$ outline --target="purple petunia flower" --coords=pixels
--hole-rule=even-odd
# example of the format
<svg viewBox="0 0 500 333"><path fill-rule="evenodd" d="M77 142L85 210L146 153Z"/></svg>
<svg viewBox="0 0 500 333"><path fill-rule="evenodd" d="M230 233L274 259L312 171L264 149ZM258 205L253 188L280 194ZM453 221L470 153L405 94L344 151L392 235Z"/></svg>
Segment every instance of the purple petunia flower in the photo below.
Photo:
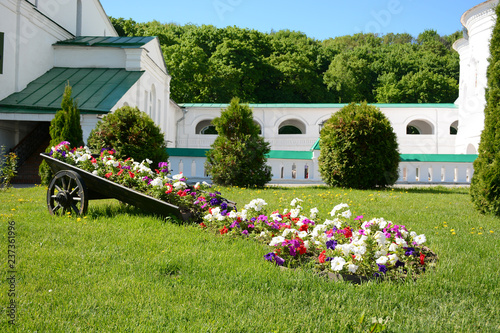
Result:
<svg viewBox="0 0 500 333"><path fill-rule="evenodd" d="M299 248L300 246L300 242L296 239L292 239L290 242L294 248Z"/></svg>
<svg viewBox="0 0 500 333"><path fill-rule="evenodd" d="M247 230L243 230L242 233L244 235L248 235L249 232Z"/></svg>
<svg viewBox="0 0 500 333"><path fill-rule="evenodd" d="M131 166L122 166L122 169L131 170Z"/></svg>
<svg viewBox="0 0 500 333"><path fill-rule="evenodd" d="M328 240L326 243L327 250L328 249L335 250L336 244L337 246L337 241L335 240Z"/></svg>
<svg viewBox="0 0 500 333"><path fill-rule="evenodd" d="M384 274L387 272L387 267L385 265L381 264L377 264L379 269L379 273L380 272Z"/></svg>
<svg viewBox="0 0 500 333"><path fill-rule="evenodd" d="M297 252L295 247L291 246L289 249L289 252L291 256L296 256Z"/></svg>
<svg viewBox="0 0 500 333"><path fill-rule="evenodd" d="M284 259L278 256L275 256L275 261L277 265L282 266L284 265L285 261Z"/></svg>
<svg viewBox="0 0 500 333"><path fill-rule="evenodd" d="M67 152L63 151L61 153L63 157L66 157L66 153Z"/></svg>
<svg viewBox="0 0 500 333"><path fill-rule="evenodd" d="M220 207L222 210L226 210L227 208L227 203L223 202L224 203L221 203Z"/></svg>
<svg viewBox="0 0 500 333"><path fill-rule="evenodd" d="M220 200L216 198L212 198L210 201L210 205L215 206L219 204L220 202Z"/></svg>
<svg viewBox="0 0 500 333"><path fill-rule="evenodd" d="M405 263L398 260L395 265L395 267L404 267L405 265Z"/></svg>
<svg viewBox="0 0 500 333"><path fill-rule="evenodd" d="M406 252L405 253L406 256L409 256L416 255L415 249L411 247L407 248L405 248Z"/></svg>
<svg viewBox="0 0 500 333"><path fill-rule="evenodd" d="M274 260L272 259L274 259L276 255L275 256L274 252L269 252L271 253L266 253L268 254L264 255L265 260L272 261Z"/></svg>

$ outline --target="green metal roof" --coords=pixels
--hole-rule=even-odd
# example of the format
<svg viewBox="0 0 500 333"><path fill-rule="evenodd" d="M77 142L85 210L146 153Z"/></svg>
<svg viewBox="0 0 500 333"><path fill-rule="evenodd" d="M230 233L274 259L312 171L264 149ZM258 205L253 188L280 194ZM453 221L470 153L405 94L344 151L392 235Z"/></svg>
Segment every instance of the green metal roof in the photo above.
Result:
<svg viewBox="0 0 500 333"><path fill-rule="evenodd" d="M312 159L312 152L308 151L291 151L275 150L271 150L267 157L275 159L303 159L308 160ZM181 157L206 157L206 152L211 149L187 148L168 148L167 151L170 156Z"/></svg>
<svg viewBox="0 0 500 333"><path fill-rule="evenodd" d="M84 36L80 36L75 38L57 42L56 45L69 45L90 46L109 47L132 48L137 48L142 46L148 43L155 38L150 36L146 37L104 37Z"/></svg>
<svg viewBox="0 0 500 333"><path fill-rule="evenodd" d="M255 108L341 108L349 104L331 103L281 103L273 104L271 103L255 104L250 103L249 106ZM451 108L458 109L458 106L452 103L399 103L387 104L389 103L368 103L381 108ZM213 103L180 103L179 106L186 108L202 107L211 108L225 108L229 106L229 104Z"/></svg>
<svg viewBox="0 0 500 333"><path fill-rule="evenodd" d="M56 67L33 81L22 91L11 95L0 101L0 113L55 113L60 107L65 86L68 83L72 88L72 96L77 102L80 113L108 113L118 101L139 79L143 73L139 71L127 71L123 69L95 68L64 68Z"/></svg>
<svg viewBox="0 0 500 333"><path fill-rule="evenodd" d="M404 162L445 162L466 163L472 163L479 156L476 154L401 154L401 161Z"/></svg>

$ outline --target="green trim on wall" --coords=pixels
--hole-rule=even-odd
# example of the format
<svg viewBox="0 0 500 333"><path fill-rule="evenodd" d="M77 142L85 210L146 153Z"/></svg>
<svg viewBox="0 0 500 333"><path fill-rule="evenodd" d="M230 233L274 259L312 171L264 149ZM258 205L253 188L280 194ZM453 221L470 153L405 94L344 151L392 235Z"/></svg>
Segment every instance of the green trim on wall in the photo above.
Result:
<svg viewBox="0 0 500 333"><path fill-rule="evenodd" d="M479 156L475 154L401 154L401 162L431 162L454 163L472 163ZM275 150L271 150L267 157L270 159L284 159L307 160L311 160L313 157L313 151L295 151ZM168 148L167 151L169 156L182 157L206 157L206 152L211 149L181 148Z"/></svg>
<svg viewBox="0 0 500 333"><path fill-rule="evenodd" d="M476 154L401 154L401 162L440 162L461 163L469 163L473 162L479 156Z"/></svg>

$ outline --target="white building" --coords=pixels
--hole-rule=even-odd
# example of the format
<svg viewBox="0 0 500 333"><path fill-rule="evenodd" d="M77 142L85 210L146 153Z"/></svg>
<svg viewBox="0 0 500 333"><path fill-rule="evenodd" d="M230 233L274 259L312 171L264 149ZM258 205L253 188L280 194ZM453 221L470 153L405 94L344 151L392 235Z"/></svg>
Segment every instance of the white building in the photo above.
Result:
<svg viewBox="0 0 500 333"><path fill-rule="evenodd" d="M453 46L460 56L460 80L459 97L456 103L459 107L459 119L460 129L457 136L456 149L456 154L477 154L481 133L484 126L485 89L487 85L487 80L486 75L488 64L488 60L490 53L489 48L492 31L496 21L495 8L498 4L498 0L489 0L478 5L465 12L461 18L461 22L464 28L464 38L455 42Z"/></svg>
<svg viewBox="0 0 500 333"><path fill-rule="evenodd" d="M216 104L177 104L170 100L170 79L163 58L158 39L154 37L118 37L98 0L0 0L0 145L27 151L36 143L43 149L46 145L48 124L59 108L64 87L68 83L73 87L73 96L78 102L85 139L101 116L125 105L136 106L148 113L166 134L174 172L183 171L188 177L205 178L204 166L205 152L216 138L211 129L211 122L226 105ZM483 124L484 92L489 51L488 43L495 20L494 7L499 0L489 0L467 11L461 19L468 34L454 45L461 58L460 96L456 104L377 104L388 117L397 135L402 160L400 182L422 181L469 182L472 175L472 162L476 153ZM322 124L344 105L338 104L256 104L251 106L262 135L272 145L268 163L272 166L274 180L289 179L321 182L317 162L317 142ZM407 134L409 129L420 134Z"/></svg>

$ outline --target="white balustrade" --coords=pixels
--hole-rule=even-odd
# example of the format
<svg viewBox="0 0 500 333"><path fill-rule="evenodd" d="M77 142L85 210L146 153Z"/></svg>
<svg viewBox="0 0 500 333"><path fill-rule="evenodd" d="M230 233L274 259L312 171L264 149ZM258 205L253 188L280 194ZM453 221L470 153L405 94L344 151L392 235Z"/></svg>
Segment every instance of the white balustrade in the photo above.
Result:
<svg viewBox="0 0 500 333"><path fill-rule="evenodd" d="M473 174L473 163L459 162L399 162L399 177L396 184L470 184ZM268 159L268 165L271 166L272 177L272 181L285 181L291 184L295 182L302 183L309 181L314 182L321 182L321 176L319 172L317 158L310 159L312 160L296 159ZM192 180L209 180L205 170L206 157L171 156L169 160L169 166L173 174L183 172L185 176Z"/></svg>

